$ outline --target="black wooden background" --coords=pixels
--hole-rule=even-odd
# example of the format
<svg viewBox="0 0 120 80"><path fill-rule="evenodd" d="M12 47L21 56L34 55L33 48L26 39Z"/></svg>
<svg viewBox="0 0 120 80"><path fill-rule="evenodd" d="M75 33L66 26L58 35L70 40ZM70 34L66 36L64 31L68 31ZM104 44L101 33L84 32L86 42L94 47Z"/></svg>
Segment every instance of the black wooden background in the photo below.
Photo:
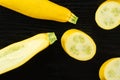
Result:
<svg viewBox="0 0 120 80"><path fill-rule="evenodd" d="M95 21L95 13L98 7L104 0L50 0L60 5L64 6L68 8L75 14L79 17L78 21L76 25L68 23L63 23L52 21L34 19L20 14L13 11L0 6L0 48L2 48L12 43L25 39L34 35L38 33L45 32L55 32L57 36L58 40L55 43L39 53L26 63L20 67L4 74L0 76L0 80L99 80L99 76L98 75L99 69L102 63L108 59L114 57L119 57L120 55L120 30L119 26L116 28L112 30L104 30L98 27L98 26ZM62 35L66 30L70 29L73 28L79 29L83 31L92 37L95 42L97 46L97 51L95 57L90 60L85 62L79 61L76 60L68 56L64 51L61 46L60 39Z"/></svg>

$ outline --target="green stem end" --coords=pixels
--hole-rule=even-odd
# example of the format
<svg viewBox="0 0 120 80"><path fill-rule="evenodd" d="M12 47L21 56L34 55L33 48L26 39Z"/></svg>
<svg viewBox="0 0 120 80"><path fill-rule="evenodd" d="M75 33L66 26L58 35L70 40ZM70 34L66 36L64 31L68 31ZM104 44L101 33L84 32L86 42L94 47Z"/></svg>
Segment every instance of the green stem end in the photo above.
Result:
<svg viewBox="0 0 120 80"><path fill-rule="evenodd" d="M48 35L50 43L50 45L54 43L57 39L57 38L54 32L49 32Z"/></svg>
<svg viewBox="0 0 120 80"><path fill-rule="evenodd" d="M77 23L78 17L75 15L73 13L68 21L69 22L75 24Z"/></svg>

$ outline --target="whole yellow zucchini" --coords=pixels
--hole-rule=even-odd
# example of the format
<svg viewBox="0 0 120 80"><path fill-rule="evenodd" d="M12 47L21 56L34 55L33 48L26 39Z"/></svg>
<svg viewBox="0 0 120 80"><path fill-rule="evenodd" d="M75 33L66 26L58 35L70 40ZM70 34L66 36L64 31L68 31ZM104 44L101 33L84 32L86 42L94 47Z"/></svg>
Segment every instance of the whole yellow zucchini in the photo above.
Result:
<svg viewBox="0 0 120 80"><path fill-rule="evenodd" d="M0 0L0 5L13 10L20 13L30 17L40 19L51 20L61 22L69 22L75 24L76 24L78 17L73 14L70 10L64 7L52 2L48 0Z"/></svg>
<svg viewBox="0 0 120 80"><path fill-rule="evenodd" d="M43 50L49 46L49 45L54 43L57 39L55 34L52 32L48 32L50 33L41 33L27 39L11 44L0 50L0 74L2 74L14 69L24 64L25 63L29 60L39 52Z"/></svg>

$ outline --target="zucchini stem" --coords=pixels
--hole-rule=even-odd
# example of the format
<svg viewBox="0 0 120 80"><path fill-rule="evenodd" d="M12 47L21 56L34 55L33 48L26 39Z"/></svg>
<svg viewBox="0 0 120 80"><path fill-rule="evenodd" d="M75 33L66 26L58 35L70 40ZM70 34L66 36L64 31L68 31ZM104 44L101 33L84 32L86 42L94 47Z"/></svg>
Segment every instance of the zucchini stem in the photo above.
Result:
<svg viewBox="0 0 120 80"><path fill-rule="evenodd" d="M68 21L69 22L75 24L77 23L78 17L75 15L73 13Z"/></svg>
<svg viewBox="0 0 120 80"><path fill-rule="evenodd" d="M49 32L48 35L50 43L50 45L54 43L57 39L57 38L54 32Z"/></svg>

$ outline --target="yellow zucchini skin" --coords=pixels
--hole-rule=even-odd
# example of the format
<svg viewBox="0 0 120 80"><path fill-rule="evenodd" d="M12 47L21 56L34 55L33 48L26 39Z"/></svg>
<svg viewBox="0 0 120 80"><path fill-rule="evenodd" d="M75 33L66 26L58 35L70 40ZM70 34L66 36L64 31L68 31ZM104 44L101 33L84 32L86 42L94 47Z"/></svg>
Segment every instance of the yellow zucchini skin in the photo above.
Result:
<svg viewBox="0 0 120 80"><path fill-rule="evenodd" d="M71 17L76 18L75 21L77 20L77 17L68 9L64 7L52 2L48 0L0 0L0 5L15 11L30 17L40 19L51 20L61 22L70 22L70 19L73 18Z"/></svg>

